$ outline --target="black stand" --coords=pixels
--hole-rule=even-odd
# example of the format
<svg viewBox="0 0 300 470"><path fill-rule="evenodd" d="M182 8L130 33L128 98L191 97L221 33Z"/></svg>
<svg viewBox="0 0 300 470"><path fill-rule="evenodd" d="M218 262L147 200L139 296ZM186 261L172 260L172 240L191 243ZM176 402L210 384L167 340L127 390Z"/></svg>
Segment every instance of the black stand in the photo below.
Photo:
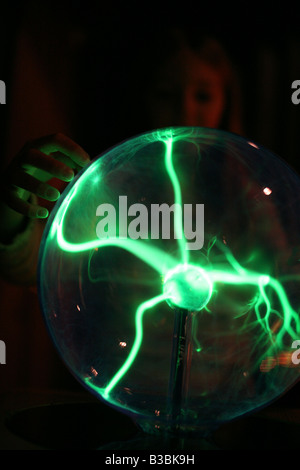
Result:
<svg viewBox="0 0 300 470"><path fill-rule="evenodd" d="M184 309L178 309L175 310L175 317L173 339L173 344L169 385L169 415L175 427L174 431L176 431L180 425L180 416L182 415L188 394L190 370L192 355L192 344L191 337L193 316L192 313Z"/></svg>

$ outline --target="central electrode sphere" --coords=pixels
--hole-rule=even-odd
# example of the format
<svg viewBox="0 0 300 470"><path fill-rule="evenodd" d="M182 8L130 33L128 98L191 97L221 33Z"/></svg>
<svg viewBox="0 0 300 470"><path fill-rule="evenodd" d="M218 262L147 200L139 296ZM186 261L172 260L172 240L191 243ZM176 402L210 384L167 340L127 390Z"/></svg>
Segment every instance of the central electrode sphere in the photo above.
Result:
<svg viewBox="0 0 300 470"><path fill-rule="evenodd" d="M199 311L203 309L210 300L212 293L212 283L207 273L201 268L196 266L181 264L168 272L165 276L163 290L167 297L167 301L170 306L182 308L191 311Z"/></svg>

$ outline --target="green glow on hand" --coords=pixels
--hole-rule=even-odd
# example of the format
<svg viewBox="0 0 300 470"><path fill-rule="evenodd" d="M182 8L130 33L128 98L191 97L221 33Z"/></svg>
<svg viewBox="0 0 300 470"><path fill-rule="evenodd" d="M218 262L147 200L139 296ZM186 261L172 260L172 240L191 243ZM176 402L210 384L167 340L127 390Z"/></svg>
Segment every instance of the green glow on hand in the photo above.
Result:
<svg viewBox="0 0 300 470"><path fill-rule="evenodd" d="M240 265L231 252L223 243L218 243L215 236L209 243L208 254L215 248L220 249L226 260L226 265L209 266L205 270L200 266L188 264L189 256L179 211L175 211L174 217L175 223L175 230L179 244L180 260L143 241L121 238L95 239L81 243L71 243L64 237L64 221L69 207L76 194L81 182L79 178L75 183L59 208L51 228L50 236L57 238L57 243L61 250L72 253L77 253L112 246L125 250L149 265L163 278L163 293L145 301L137 308L135 315L135 339L129 355L121 367L104 388L97 387L88 381L89 385L106 399L110 398L110 393L121 380L131 367L140 349L143 338L143 317L146 311L152 308L160 302L166 301L172 306L177 306L193 312L209 310L208 305L213 294L218 284L236 286L254 286L257 290L257 294L249 304L249 309L254 308L257 322L261 327L263 333L281 348L286 331L293 339L297 339L300 332L300 322L298 313L294 311L288 300L285 290L279 281L268 275L251 271ZM160 139L165 145L165 166L174 190L174 198L176 203L182 205L182 198L180 185L172 160L173 142L180 137L173 139L171 135ZM275 314L282 322L274 340L274 333L270 327L271 314ZM196 328L193 327L193 339L196 346L195 351L201 352L201 347L196 337ZM271 300L275 296L280 306L280 311L273 309ZM86 173L82 176L86 182ZM291 327L294 321L296 328ZM91 173L91 167L87 174Z"/></svg>

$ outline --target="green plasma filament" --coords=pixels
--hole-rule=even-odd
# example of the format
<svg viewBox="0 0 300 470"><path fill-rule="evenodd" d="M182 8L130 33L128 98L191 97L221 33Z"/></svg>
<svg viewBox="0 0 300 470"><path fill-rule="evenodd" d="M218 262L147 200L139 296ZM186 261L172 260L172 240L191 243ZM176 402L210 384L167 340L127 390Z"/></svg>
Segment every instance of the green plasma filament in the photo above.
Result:
<svg viewBox="0 0 300 470"><path fill-rule="evenodd" d="M174 189L175 209L174 217L175 219L175 232L179 241L179 246L181 254L182 261L184 264L188 263L188 251L186 248L186 243L182 224L181 215L181 211L176 210L178 207L182 207L182 199L181 190L178 178L173 165L172 153L172 149L173 145L172 139L170 139L165 142L166 148L165 163L167 171Z"/></svg>
<svg viewBox="0 0 300 470"><path fill-rule="evenodd" d="M135 321L136 334L134 342L130 352L126 360L122 366L104 390L103 395L104 398L108 398L110 392L121 379L131 366L137 355L139 350L142 343L143 335L143 329L142 322L144 313L156 305L160 302L166 300L166 296L167 295L163 294L158 296L144 302L138 307L136 312Z"/></svg>
<svg viewBox="0 0 300 470"><path fill-rule="evenodd" d="M210 311L207 307L217 284L224 284L240 286L256 286L258 295L249 304L249 309L254 308L257 321L261 326L263 333L273 341L273 333L269 325L271 314L275 313L281 321L281 326L276 338L279 347L282 346L283 337L286 331L294 339L298 339L300 329L298 313L294 311L280 282L266 275L247 270L239 264L228 248L221 244L219 246L227 262L226 269L215 268L211 267L205 270L199 266L189 264L188 253L182 225L181 212L175 210L174 219L180 254L180 260L163 252L163 251L140 240L135 240L118 238L96 239L82 243L71 243L66 240L63 234L64 220L69 206L76 193L79 179L64 200L61 205L53 223L51 235L56 234L58 245L62 250L73 253L93 250L107 246L114 246L128 251L156 270L163 280L163 292L156 297L144 301L137 309L135 315L135 339L128 357L104 389L88 383L94 388L106 399L131 367L141 347L143 336L143 316L148 311L164 300L172 307L179 307L194 313L203 309ZM172 135L166 139L161 139L165 145L165 167L174 191L175 206L182 206L181 188L172 162L173 142ZM270 297L266 291L272 291L272 296L277 298L283 314L272 309ZM210 244L209 250L218 245L215 237ZM200 351L201 347L195 336L196 351ZM293 322L296 326L295 330L292 326Z"/></svg>

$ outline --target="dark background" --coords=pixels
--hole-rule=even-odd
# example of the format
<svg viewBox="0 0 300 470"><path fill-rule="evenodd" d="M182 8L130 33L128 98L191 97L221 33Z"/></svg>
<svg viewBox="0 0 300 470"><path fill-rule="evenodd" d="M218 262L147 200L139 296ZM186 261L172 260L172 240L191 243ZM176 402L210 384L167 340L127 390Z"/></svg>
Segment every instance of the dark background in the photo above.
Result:
<svg viewBox="0 0 300 470"><path fill-rule="evenodd" d="M131 136L133 127L139 131L137 114L133 105L128 112L128 119L119 116L118 108L122 107L131 73L140 61L140 67L150 67L155 60L155 53L147 48L154 30L176 25L189 29L193 28L213 34L223 43L235 63L240 75L243 95L243 117L245 134L275 152L299 170L298 155L298 132L300 121L300 106L293 105L291 99L291 83L300 78L300 16L296 8L283 2L263 3L244 2L237 4L227 2L225 6L212 2L186 2L179 8L174 4L166 2L159 5L154 3L127 2L122 5L78 0L73 2L64 0L39 2L35 1L15 2L13 7L4 2L1 6L2 10L1 43L1 79L7 83L7 105L1 107L2 128L4 132L1 139L2 155L8 161L25 141L56 130L70 134L93 156L125 137ZM26 57L26 38L28 34L33 38L36 56L39 61L40 75L34 77L33 57ZM37 108L43 93L52 93L56 101L46 113ZM66 118L55 117L59 105ZM136 98L133 93L132 104Z"/></svg>
<svg viewBox="0 0 300 470"><path fill-rule="evenodd" d="M133 71L140 70L145 74L156 60L155 51L149 52L152 31L176 25L189 29L194 28L215 35L227 49L235 64L240 75L243 99L243 116L244 134L273 151L300 173L299 145L300 107L292 103L292 82L300 79L300 16L295 7L282 2L261 4L239 2L238 6L228 2L221 8L218 2L184 2L179 10L175 4L145 2L114 4L103 2L54 0L48 1L1 2L0 55L0 79L6 82L6 104L0 107L1 128L0 141L1 163L2 169L26 142L44 135L60 132L67 134L94 156L124 139L146 129L141 128L137 110L139 89L143 86L136 74L132 94L128 99L128 84L132 83ZM9 391L19 386L49 388L46 354L52 346L43 325L40 313L32 312L38 309L36 293L24 287L8 285L4 282L1 286L0 337L7 345L7 365L0 365L0 391ZM45 368L39 369L35 364L35 357L45 355ZM299 386L286 399L297 403ZM75 388L73 378L69 377L61 386ZM50 366L59 371L62 367L60 359L56 357L56 364ZM131 104L124 121L124 109L129 100Z"/></svg>

